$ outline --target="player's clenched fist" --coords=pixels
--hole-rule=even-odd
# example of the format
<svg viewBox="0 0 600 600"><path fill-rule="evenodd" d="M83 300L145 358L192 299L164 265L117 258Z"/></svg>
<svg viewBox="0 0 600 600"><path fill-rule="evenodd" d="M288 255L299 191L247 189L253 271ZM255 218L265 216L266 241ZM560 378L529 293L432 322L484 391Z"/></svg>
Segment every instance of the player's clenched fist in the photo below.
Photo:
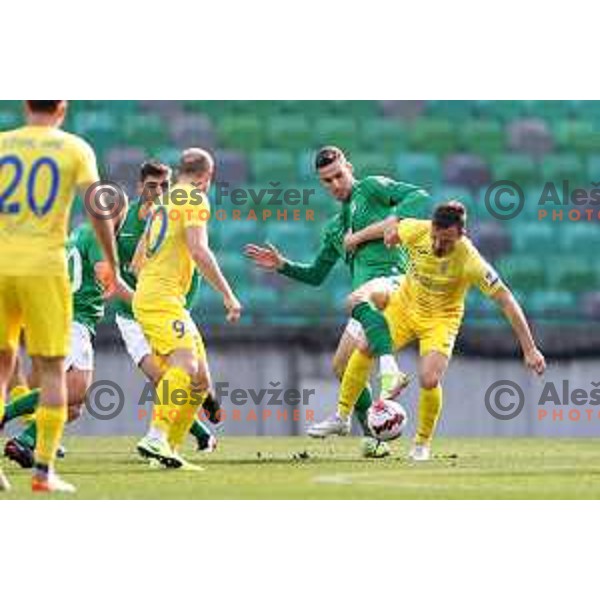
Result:
<svg viewBox="0 0 600 600"><path fill-rule="evenodd" d="M227 316L227 321L231 323L235 323L240 319L242 310L242 305L234 295L230 296L224 298L224 305L226 310Z"/></svg>
<svg viewBox="0 0 600 600"><path fill-rule="evenodd" d="M525 354L525 360L526 366L538 375L543 374L546 368L546 364L545 359L543 355L536 346L533 349Z"/></svg>

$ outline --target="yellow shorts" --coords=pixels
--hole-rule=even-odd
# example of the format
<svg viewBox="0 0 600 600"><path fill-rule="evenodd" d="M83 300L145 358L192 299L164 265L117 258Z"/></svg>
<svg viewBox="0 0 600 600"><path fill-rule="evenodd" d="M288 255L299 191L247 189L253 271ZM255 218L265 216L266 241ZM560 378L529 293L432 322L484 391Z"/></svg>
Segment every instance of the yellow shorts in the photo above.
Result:
<svg viewBox="0 0 600 600"><path fill-rule="evenodd" d="M0 275L0 350L18 351L21 329L23 329L27 351L30 356L55 357L63 357L68 355L70 350L70 329L72 318L72 297L70 284L67 274L62 275L43 276L20 276Z"/></svg>
<svg viewBox="0 0 600 600"><path fill-rule="evenodd" d="M206 360L206 353L204 343L201 335L189 312L181 305L176 302L146 303L136 302L134 306L134 315L136 320L140 325L155 354L161 356L169 355L176 350L192 350L198 359Z"/></svg>
<svg viewBox="0 0 600 600"><path fill-rule="evenodd" d="M403 348L415 339L419 340L419 354L423 356L433 351L439 352L449 358L451 357L456 337L460 328L461 320L454 317L437 319L433 318L421 319L414 316L410 305L399 292L395 291L390 298L389 304L384 312L392 337L395 350L399 350Z"/></svg>

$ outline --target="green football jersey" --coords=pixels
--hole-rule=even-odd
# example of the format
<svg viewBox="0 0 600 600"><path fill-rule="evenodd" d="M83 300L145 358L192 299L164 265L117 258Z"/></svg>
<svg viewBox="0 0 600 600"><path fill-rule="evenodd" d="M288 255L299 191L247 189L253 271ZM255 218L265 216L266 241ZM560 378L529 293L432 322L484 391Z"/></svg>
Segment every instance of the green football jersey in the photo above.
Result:
<svg viewBox="0 0 600 600"><path fill-rule="evenodd" d="M73 320L86 326L94 335L97 323L104 316L103 288L97 280L95 274L95 264L104 260L102 252L97 242L95 234L91 224L86 222L74 229L69 238L67 246L67 251L69 270L73 295Z"/></svg>
<svg viewBox="0 0 600 600"><path fill-rule="evenodd" d="M392 180L386 177L370 176L355 183L349 200L342 205L340 212L327 223L322 232L319 249L313 262L309 264L286 262L280 272L289 277L316 286L322 283L338 260L342 259L348 266L351 274L353 290L374 278L400 275L406 272L408 257L404 248L387 249L383 240L374 240L359 246L354 253L347 253L342 244L347 231L357 231L394 215L405 217L416 216L422 213L422 206L429 197L428 193L417 186Z"/></svg>
<svg viewBox="0 0 600 600"><path fill-rule="evenodd" d="M140 212L141 206L138 199L132 201L124 222L116 237L121 276L131 289L135 290L137 283L137 279L131 265L137 246L146 228L146 219L141 217ZM116 313L127 319L134 320L131 304L124 300L118 298L113 301ZM199 275L195 270L186 299L186 304L189 309L196 302L199 285Z"/></svg>

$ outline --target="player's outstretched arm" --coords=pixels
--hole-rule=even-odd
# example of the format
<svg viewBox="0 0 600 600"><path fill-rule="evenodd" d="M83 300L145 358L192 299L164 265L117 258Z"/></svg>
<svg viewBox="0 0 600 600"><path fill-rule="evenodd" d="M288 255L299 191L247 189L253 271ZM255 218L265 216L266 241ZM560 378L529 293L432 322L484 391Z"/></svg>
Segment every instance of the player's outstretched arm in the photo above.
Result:
<svg viewBox="0 0 600 600"><path fill-rule="evenodd" d="M222 295L227 314L227 320L231 322L235 322L239 320L242 308L240 303L233 292L227 280L224 276L212 251L209 246L207 232L205 227L195 226L186 227L186 242L193 259L197 266L199 271L214 289Z"/></svg>
<svg viewBox="0 0 600 600"><path fill-rule="evenodd" d="M352 252L359 246L370 241L382 239L386 231L391 228L396 228L399 220L398 216L391 216L383 220L372 224L358 231L347 233L344 239L344 246L347 251Z"/></svg>
<svg viewBox="0 0 600 600"><path fill-rule="evenodd" d="M287 277L315 287L320 286L327 277L340 256L332 244L329 236L324 236L316 257L310 264L298 263L287 260L273 245L268 244L264 247L252 244L245 245L244 255L251 260L260 268L271 271L275 271Z"/></svg>
<svg viewBox="0 0 600 600"><path fill-rule="evenodd" d="M544 356L537 347L533 338L528 322L520 305L509 290L504 288L495 293L492 297L498 305L510 323L523 351L526 366L540 376L545 371L546 365Z"/></svg>

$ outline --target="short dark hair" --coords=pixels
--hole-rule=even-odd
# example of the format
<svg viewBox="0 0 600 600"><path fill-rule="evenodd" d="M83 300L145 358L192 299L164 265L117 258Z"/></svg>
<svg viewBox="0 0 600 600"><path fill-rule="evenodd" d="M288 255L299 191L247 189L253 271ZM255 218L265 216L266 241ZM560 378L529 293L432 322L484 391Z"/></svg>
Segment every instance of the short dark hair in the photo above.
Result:
<svg viewBox="0 0 600 600"><path fill-rule="evenodd" d="M30 111L36 113L44 113L51 114L56 112L62 100L27 100L26 103Z"/></svg>
<svg viewBox="0 0 600 600"><path fill-rule="evenodd" d="M197 175L200 176L206 174L213 165L214 162L209 152L201 148L188 148L182 152L180 162L178 169L180 174L191 176Z"/></svg>
<svg viewBox="0 0 600 600"><path fill-rule="evenodd" d="M166 165L157 160L148 160L143 163L140 168L139 179L142 183L149 177L164 177L168 176L170 172L170 168Z"/></svg>
<svg viewBox="0 0 600 600"><path fill-rule="evenodd" d="M341 159L345 159L344 153L338 148L334 146L327 146L320 149L317 153L315 159L315 169L318 170L327 166Z"/></svg>
<svg viewBox="0 0 600 600"><path fill-rule="evenodd" d="M456 226L463 230L465 229L467 216L465 206L457 200L451 200L438 205L434 211L432 221L434 226L438 228L445 229Z"/></svg>

